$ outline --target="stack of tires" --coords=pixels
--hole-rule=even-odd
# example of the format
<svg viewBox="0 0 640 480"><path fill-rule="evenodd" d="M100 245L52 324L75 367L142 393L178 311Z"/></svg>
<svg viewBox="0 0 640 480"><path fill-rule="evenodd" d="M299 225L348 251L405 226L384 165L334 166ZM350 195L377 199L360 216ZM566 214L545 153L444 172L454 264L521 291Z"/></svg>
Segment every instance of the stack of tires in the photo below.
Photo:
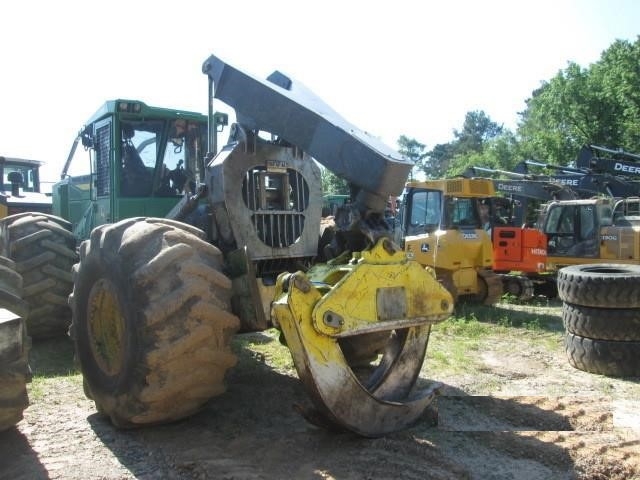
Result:
<svg viewBox="0 0 640 480"><path fill-rule="evenodd" d="M606 375L627 377L640 376L640 265L594 264L568 266L559 271L557 281L559 298L563 301L563 321L565 329L565 346L569 362L573 367L587 372Z"/></svg>

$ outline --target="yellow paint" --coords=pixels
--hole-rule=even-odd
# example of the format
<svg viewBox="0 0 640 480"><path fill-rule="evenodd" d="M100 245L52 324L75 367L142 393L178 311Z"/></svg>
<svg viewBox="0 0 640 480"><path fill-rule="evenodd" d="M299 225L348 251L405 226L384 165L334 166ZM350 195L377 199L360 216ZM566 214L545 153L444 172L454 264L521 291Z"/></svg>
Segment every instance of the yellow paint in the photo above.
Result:
<svg viewBox="0 0 640 480"><path fill-rule="evenodd" d="M336 265L325 264L313 268L307 273L283 274L277 279L276 296L272 309L272 317L284 333L298 369L306 370L305 355L312 355L323 362L336 362L338 367L346 367L344 358L337 342L338 337L374 331L393 330L399 328L429 325L446 319L452 313L453 301L451 295L436 279L432 270L423 268L416 262L407 260L402 250L388 251L382 240L370 250L354 256L348 264ZM377 309L379 291L383 289L403 297L397 300L406 307L404 318L380 319ZM327 313L335 323L325 321Z"/></svg>
<svg viewBox="0 0 640 480"><path fill-rule="evenodd" d="M101 369L108 375L116 375L122 370L124 363L124 352L125 320L118 301L116 288L109 280L101 279L95 283L90 293L87 308L90 344L94 359Z"/></svg>

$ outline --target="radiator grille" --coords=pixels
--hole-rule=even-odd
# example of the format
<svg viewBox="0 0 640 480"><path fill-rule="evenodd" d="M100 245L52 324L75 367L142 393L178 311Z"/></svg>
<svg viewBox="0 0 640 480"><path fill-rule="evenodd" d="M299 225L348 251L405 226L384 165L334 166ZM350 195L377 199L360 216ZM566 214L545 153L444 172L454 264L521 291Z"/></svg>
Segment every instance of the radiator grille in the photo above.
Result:
<svg viewBox="0 0 640 480"><path fill-rule="evenodd" d="M270 171L263 167L256 167L246 172L243 184L242 196L245 204L251 211L251 223L259 239L268 246L274 248L284 248L294 244L301 235L304 229L305 216L303 212L309 206L309 187L301 173L292 169L283 169L276 171Z"/></svg>
<svg viewBox="0 0 640 480"><path fill-rule="evenodd" d="M109 158L110 152L110 124L107 124L97 129L96 134L97 139L96 146L96 172L97 176L96 180L97 194L99 196L108 196L110 193Z"/></svg>
<svg viewBox="0 0 640 480"><path fill-rule="evenodd" d="M276 214L266 213L268 214L255 213L251 218L255 231L262 242L271 247L278 248L283 248L293 244L301 236L304 226L304 215L296 213L280 213Z"/></svg>

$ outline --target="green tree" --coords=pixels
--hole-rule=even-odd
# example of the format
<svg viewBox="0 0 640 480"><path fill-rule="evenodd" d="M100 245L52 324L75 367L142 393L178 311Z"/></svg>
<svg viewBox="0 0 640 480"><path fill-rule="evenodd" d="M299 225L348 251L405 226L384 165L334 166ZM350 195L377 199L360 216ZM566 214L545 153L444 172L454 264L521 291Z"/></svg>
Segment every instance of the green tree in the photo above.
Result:
<svg viewBox="0 0 640 480"><path fill-rule="evenodd" d="M517 132L523 153L527 156L548 163L567 164L574 160L581 146L586 143L606 146L612 148L622 148L629 151L638 151L640 139L640 44L640 36L634 43L618 40L602 53L600 60L585 69L571 61L567 67L559 72L550 80L543 83L526 102L526 110L520 113L520 120Z"/></svg>
<svg viewBox="0 0 640 480"><path fill-rule="evenodd" d="M445 176L451 162L455 155L455 151L454 142L435 145L433 149L428 152L422 163L422 168L426 176L431 179L442 178Z"/></svg>
<svg viewBox="0 0 640 480"><path fill-rule="evenodd" d="M482 167L491 169L512 171L517 163L522 159L521 155L519 151L519 145L514 133L508 130L503 129L502 133L498 136L483 142L481 151L472 151L462 154L455 155L450 161L444 176L449 177L460 175L469 167Z"/></svg>
<svg viewBox="0 0 640 480"><path fill-rule="evenodd" d="M436 145L431 151L427 152L421 164L423 170L428 178L442 178L453 173L458 174L467 166L477 162L483 163L482 157L486 145L504 133L504 128L495 122L483 111L473 111L467 113L461 129L452 131L455 139L448 143Z"/></svg>
<svg viewBox="0 0 640 480"><path fill-rule="evenodd" d="M494 122L490 118L485 112L481 111L472 111L467 113L461 130L454 130L454 155L466 154L472 152L481 153L485 144L492 139L503 133L503 127Z"/></svg>
<svg viewBox="0 0 640 480"><path fill-rule="evenodd" d="M403 141L410 158L416 159L416 170L424 172L427 178L440 178L460 174L469 166L479 166L510 171L520 160L529 159L566 166L574 161L582 145L586 143L640 153L640 35L635 42L617 40L603 53L598 61L585 68L572 61L552 78L544 82L525 100L526 108L519 115L518 127L514 133L497 124L482 110L467 112L461 129L453 129L453 138L450 142L435 145L430 151L424 152L423 145L405 137Z"/></svg>
<svg viewBox="0 0 640 480"><path fill-rule="evenodd" d="M600 100L610 105L611 112L614 116L610 120L609 129L604 132L611 137L610 146L622 146L637 151L640 143L640 35L635 43L618 40L602 54L601 60L593 65L591 75L597 79L600 92Z"/></svg>
<svg viewBox="0 0 640 480"><path fill-rule="evenodd" d="M423 170L423 162L426 155L425 152L426 146L415 139L402 135L397 139L398 150L402 155L406 157L414 163L414 166L410 174L410 180L414 177L417 172Z"/></svg>
<svg viewBox="0 0 640 480"><path fill-rule="evenodd" d="M321 178L323 194L326 195L330 194L343 195L350 195L350 190L347 181L339 177L329 170L323 166L320 166L321 170Z"/></svg>

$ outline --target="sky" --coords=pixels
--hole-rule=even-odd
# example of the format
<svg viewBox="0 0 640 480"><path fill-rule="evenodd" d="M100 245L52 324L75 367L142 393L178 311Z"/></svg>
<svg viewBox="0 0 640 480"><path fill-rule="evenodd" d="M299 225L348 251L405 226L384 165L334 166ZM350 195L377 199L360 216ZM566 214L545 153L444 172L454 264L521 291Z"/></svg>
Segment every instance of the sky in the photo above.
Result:
<svg viewBox="0 0 640 480"><path fill-rule="evenodd" d="M207 78L200 69L211 53L240 69L263 78L277 69L302 83L350 122L395 149L402 134L431 147L453 140L453 131L462 127L467 111L482 110L494 121L513 131L531 93L572 62L588 68L617 39L635 42L640 34L640 3L636 0L463 0L431 1L324 0L320 2L277 0L210 1L120 0L97 2L89 0L23 0L3 4L0 34L0 155L45 161L40 177L46 181L57 181L77 132L104 101L119 98L142 100L150 105L207 112ZM215 109L229 110L224 104Z"/></svg>

